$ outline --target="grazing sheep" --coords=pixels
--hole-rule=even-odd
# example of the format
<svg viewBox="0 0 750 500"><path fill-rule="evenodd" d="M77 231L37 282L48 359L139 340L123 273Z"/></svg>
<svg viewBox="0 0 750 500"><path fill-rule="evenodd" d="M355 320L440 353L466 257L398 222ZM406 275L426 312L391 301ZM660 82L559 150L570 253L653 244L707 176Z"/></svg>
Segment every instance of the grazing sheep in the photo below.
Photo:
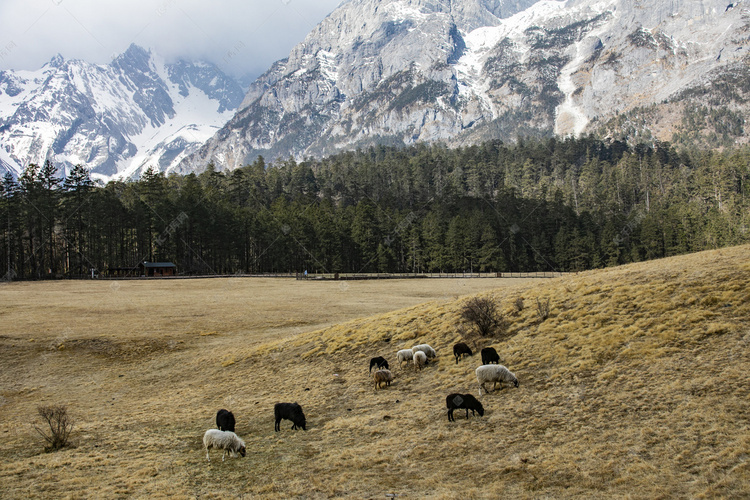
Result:
<svg viewBox="0 0 750 500"><path fill-rule="evenodd" d="M428 361L425 353L421 351L414 352L413 361L415 367L415 371L420 370L426 365Z"/></svg>
<svg viewBox="0 0 750 500"><path fill-rule="evenodd" d="M412 347L412 351L414 352L421 351L425 353L428 359L434 359L436 356L436 352L430 345L426 344L422 344Z"/></svg>
<svg viewBox="0 0 750 500"><path fill-rule="evenodd" d="M245 442L241 439L233 432L214 429L210 429L205 432L203 439L203 443L206 450L206 457L210 463L209 449L214 448L223 450L222 461L224 461L227 451L232 458L236 458L238 454L245 458L246 452Z"/></svg>
<svg viewBox="0 0 750 500"><path fill-rule="evenodd" d="M216 419L216 424L218 429L224 431L228 431L235 432L235 418L232 412L225 409L221 409L217 412Z"/></svg>
<svg viewBox="0 0 750 500"><path fill-rule="evenodd" d="M481 391L484 387L485 392L489 393L484 384L488 382L493 382L493 392L495 388L495 384L500 383L501 389L504 381L512 384L517 388L519 385L518 378L503 365L482 365L476 369L476 373L477 379L480 385L479 394L481 397Z"/></svg>
<svg viewBox="0 0 750 500"><path fill-rule="evenodd" d="M482 364L485 365L493 363L499 364L499 356L496 350L492 347L486 347L481 350Z"/></svg>
<svg viewBox="0 0 750 500"><path fill-rule="evenodd" d="M460 342L454 345L453 350L455 359L457 364L460 358L464 355L472 356L473 352L466 343Z"/></svg>
<svg viewBox="0 0 750 500"><path fill-rule="evenodd" d="M275 431L280 431L280 423L283 418L293 422L292 430L295 430L299 428L306 430L306 419L301 407L298 403L276 403L274 407L275 423Z"/></svg>
<svg viewBox="0 0 750 500"><path fill-rule="evenodd" d="M473 415L476 410L480 416L484 416L484 409L481 403L471 394L462 394L454 393L447 396L446 401L446 405L448 409L448 415L449 421L454 421L453 412L456 409L466 409L466 417L468 420L468 413L471 409Z"/></svg>
<svg viewBox="0 0 750 500"><path fill-rule="evenodd" d="M370 360L370 366L369 371L371 372L372 368L375 367L379 369L382 368L388 369L389 365L387 361L384 357L380 356L376 357L375 357Z"/></svg>
<svg viewBox="0 0 750 500"><path fill-rule="evenodd" d="M399 363L399 367L405 360L407 363L412 361L413 357L413 353L412 349L402 349L397 352L397 359Z"/></svg>
<svg viewBox="0 0 750 500"><path fill-rule="evenodd" d="M380 388L382 383L386 383L386 386L390 386L391 381L393 380L393 376L391 371L387 369L380 369L373 373L373 377L375 384L375 388L376 390Z"/></svg>

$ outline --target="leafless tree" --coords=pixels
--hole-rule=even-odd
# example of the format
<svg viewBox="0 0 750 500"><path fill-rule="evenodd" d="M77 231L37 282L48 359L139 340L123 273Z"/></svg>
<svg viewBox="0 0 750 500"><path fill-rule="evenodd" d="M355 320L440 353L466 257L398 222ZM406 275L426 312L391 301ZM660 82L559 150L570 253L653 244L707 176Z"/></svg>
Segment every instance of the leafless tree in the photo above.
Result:
<svg viewBox="0 0 750 500"><path fill-rule="evenodd" d="M502 335L505 331L505 322L502 314L494 297L472 297L463 304L461 311L461 315L462 319L468 322L477 334L483 337Z"/></svg>
<svg viewBox="0 0 750 500"><path fill-rule="evenodd" d="M57 450L67 446L69 437L73 427L73 421L67 412L67 407L63 405L52 405L48 406L39 406L37 409L38 414L43 421L42 427L35 425L34 428L46 441L49 445L45 449L49 451Z"/></svg>

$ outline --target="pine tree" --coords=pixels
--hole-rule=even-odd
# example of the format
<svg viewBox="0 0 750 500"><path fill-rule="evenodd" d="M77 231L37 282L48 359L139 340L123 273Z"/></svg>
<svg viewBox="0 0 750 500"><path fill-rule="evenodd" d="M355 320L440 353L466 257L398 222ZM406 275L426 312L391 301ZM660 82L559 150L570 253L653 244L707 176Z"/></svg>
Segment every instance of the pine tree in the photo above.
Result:
<svg viewBox="0 0 750 500"><path fill-rule="evenodd" d="M352 224L351 235L353 241L357 247L359 258L359 263L357 272L372 272L376 270L377 266L378 247L380 240L377 230L379 224L376 218L376 209L369 200L365 200L358 203L355 210L355 216Z"/></svg>
<svg viewBox="0 0 750 500"><path fill-rule="evenodd" d="M91 225L91 210L90 197L94 184L87 169L81 165L75 165L63 181L63 208L66 231L68 273L83 275L87 272L83 262L92 263L87 256L86 227Z"/></svg>
<svg viewBox="0 0 750 500"><path fill-rule="evenodd" d="M23 254L17 255L17 248L21 249L20 240L20 236L17 236L18 228L18 207L20 187L10 172L6 172L0 187L0 199L2 203L2 215L1 219L5 226L5 232L3 258L1 262L5 269L2 280L11 281L19 274L14 263L19 259L23 260Z"/></svg>

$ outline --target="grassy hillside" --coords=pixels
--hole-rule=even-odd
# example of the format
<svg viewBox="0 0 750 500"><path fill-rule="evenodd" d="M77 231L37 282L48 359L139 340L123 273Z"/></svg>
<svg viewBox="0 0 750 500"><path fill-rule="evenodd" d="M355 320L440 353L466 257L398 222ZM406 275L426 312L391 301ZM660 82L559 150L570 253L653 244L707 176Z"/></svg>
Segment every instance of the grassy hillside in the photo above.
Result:
<svg viewBox="0 0 750 500"><path fill-rule="evenodd" d="M1 337L3 390L0 411L0 489L3 497L51 496L290 497L383 498L389 492L408 497L458 498L607 497L742 497L750 495L750 380L747 374L750 367L750 247L744 246L516 285L493 291L510 321L506 340L478 341L476 348L491 343L520 381L520 387L481 396L486 415L447 421L444 396L453 391L478 393L474 370L480 362L478 354L455 365L450 347L458 340L458 311L463 300L447 293L430 302L313 331L297 329L277 338L234 326L242 315L187 331L178 319L162 341L144 333L126 344L112 332L107 343L95 336L82 343L64 342L53 351L17 334ZM43 455L29 423L37 403L65 401L78 418L73 449ZM200 440L219 407L230 408L238 418L237 432L246 440L249 452L245 459L206 463ZM419 373L395 366L395 351L425 341L438 350L438 361ZM272 405L279 401L299 401L308 416L308 431L291 431L285 420L281 432L273 433ZM388 358L396 377L391 387L376 391L367 372L367 361L377 354ZM536 316L535 299L550 297L552 314L542 323ZM512 304L521 296L526 306L519 313Z"/></svg>

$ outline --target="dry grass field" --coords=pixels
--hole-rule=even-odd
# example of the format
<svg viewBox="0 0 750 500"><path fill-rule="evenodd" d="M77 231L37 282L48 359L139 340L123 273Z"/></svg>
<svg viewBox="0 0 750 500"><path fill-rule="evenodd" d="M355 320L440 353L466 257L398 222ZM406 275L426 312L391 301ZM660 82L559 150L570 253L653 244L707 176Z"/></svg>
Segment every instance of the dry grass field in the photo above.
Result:
<svg viewBox="0 0 750 500"><path fill-rule="evenodd" d="M744 246L546 280L423 280L388 282L314 282L242 280L25 283L0 286L0 498L240 498L383 498L392 494L408 498L731 498L750 497L750 247ZM504 363L519 377L520 386L481 396L485 417L455 413L456 422L448 422L444 396L451 392L478 392L474 369L481 363L478 354L454 364L451 346L457 341L461 295L493 293L506 315L509 335L503 340L479 340L473 346L494 345ZM222 406L233 411L249 452L245 458L206 462L200 438ZM32 428L38 404L66 403L76 420L72 448L48 454ZM299 401L308 417L308 431L273 430L273 403ZM419 372L396 366L395 351L424 341L438 350L438 360ZM376 391L367 371L370 356L385 355L396 377L392 386ZM551 316L541 322L535 311L536 298L550 298ZM526 306L519 312L513 305L520 296Z"/></svg>

